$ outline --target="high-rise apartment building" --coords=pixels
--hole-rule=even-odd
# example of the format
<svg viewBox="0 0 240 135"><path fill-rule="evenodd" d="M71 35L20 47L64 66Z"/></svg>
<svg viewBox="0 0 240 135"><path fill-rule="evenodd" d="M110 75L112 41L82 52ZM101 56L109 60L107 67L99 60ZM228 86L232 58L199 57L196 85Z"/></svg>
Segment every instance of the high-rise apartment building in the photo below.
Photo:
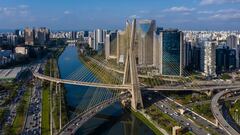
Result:
<svg viewBox="0 0 240 135"><path fill-rule="evenodd" d="M39 28L37 32L37 34L36 41L37 41L39 45L46 45L46 44L49 39L50 34L50 30L44 27L40 28Z"/></svg>
<svg viewBox="0 0 240 135"><path fill-rule="evenodd" d="M105 55L106 59L116 59L117 53L117 32L110 32L110 33L106 35L105 46Z"/></svg>
<svg viewBox="0 0 240 135"><path fill-rule="evenodd" d="M34 34L32 29L30 28L25 28L24 31L25 45L34 45Z"/></svg>
<svg viewBox="0 0 240 135"><path fill-rule="evenodd" d="M236 48L237 48L238 40L237 36L233 35L231 35L227 37L227 47L228 45L231 49Z"/></svg>
<svg viewBox="0 0 240 135"><path fill-rule="evenodd" d="M95 50L99 50L99 47L98 46L103 44L104 42L104 36L105 32L103 30L99 29L98 29L94 31L94 44L93 49Z"/></svg>
<svg viewBox="0 0 240 135"><path fill-rule="evenodd" d="M216 42L206 41L204 43L204 48L203 46L204 50L203 52L204 62L204 74L207 76L216 76L216 50L217 44Z"/></svg>
<svg viewBox="0 0 240 135"><path fill-rule="evenodd" d="M137 57L137 63L142 66L146 66L154 64L153 63L153 47L154 33L156 30L156 24L155 20L140 20L139 23L138 31L137 44L137 50L138 48Z"/></svg>

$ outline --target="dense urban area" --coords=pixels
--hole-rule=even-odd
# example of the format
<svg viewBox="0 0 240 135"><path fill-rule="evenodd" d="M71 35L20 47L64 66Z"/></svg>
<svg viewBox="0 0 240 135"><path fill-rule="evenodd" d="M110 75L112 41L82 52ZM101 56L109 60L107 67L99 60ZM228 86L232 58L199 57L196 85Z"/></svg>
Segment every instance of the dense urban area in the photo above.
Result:
<svg viewBox="0 0 240 135"><path fill-rule="evenodd" d="M115 121L128 125L124 132L130 132L134 134L185 135L240 135L240 88L240 31L187 31L169 28L158 27L155 20L141 19L126 21L126 27L122 30L114 30L100 29L85 31L51 31L48 27L32 28L28 27L24 29L12 30L0 33L0 134L12 135L17 134L27 135L80 134L97 134L100 129L104 124L96 126L86 127L92 124L87 122L103 118L109 130ZM104 111L109 112L116 108L108 109L109 105L115 106L115 102L119 103L118 107L123 108L127 113L131 114L144 124L146 129L142 133L134 123L134 118L123 118L113 113L99 113ZM76 60L82 64L74 69L73 56L76 49L77 56ZM81 96L70 92L71 88L78 91L84 90ZM79 102L89 102L82 106ZM62 69L71 71L63 73ZM61 61L67 62L61 65ZM76 88L70 87L74 85Z"/></svg>

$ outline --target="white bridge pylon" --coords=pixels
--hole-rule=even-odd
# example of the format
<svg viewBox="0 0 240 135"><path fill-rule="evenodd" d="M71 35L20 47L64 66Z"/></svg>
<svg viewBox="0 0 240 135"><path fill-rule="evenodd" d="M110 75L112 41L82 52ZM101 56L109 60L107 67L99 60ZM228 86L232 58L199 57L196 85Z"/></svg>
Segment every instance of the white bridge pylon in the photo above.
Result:
<svg viewBox="0 0 240 135"><path fill-rule="evenodd" d="M143 103L140 89L140 85L137 71L136 60L135 54L133 50L135 41L136 29L136 19L134 19L132 23L131 36L130 44L127 47L127 54L125 63L124 76L123 81L123 85L130 85L130 89L128 89L130 92L132 96L131 103L131 107L136 110L139 109L143 108Z"/></svg>
<svg viewBox="0 0 240 135"><path fill-rule="evenodd" d="M136 19L134 19L132 23L131 36L130 44L127 44L127 54L125 64L124 74L123 79L123 83L122 85L116 84L108 84L92 82L77 81L64 79L56 78L37 73L33 72L33 76L40 79L45 80L59 84L59 83L66 84L76 85L83 86L95 87L100 88L107 88L115 90L126 90L130 92L132 97L131 98L131 107L136 110L139 109L143 108L142 95L141 97L140 85L137 70L136 62L136 58L133 50L135 41L136 29Z"/></svg>

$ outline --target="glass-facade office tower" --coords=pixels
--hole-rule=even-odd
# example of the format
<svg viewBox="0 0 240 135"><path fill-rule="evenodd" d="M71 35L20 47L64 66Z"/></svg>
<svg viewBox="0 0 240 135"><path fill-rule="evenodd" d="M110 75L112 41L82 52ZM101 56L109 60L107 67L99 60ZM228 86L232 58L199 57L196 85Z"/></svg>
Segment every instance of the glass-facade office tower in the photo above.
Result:
<svg viewBox="0 0 240 135"><path fill-rule="evenodd" d="M105 48L105 58L108 59L115 59L117 54L117 32L110 32L110 33L106 35Z"/></svg>
<svg viewBox="0 0 240 135"><path fill-rule="evenodd" d="M229 59L228 55L229 51L229 47L227 46L218 46L218 48L216 50L216 73L219 74L223 73L224 72L228 71L229 67Z"/></svg>
<svg viewBox="0 0 240 135"><path fill-rule="evenodd" d="M234 49L230 49L229 46L228 46L222 45L224 46L219 46L216 50L216 73L219 74L223 73L224 72L234 70L236 67L236 50Z"/></svg>
<svg viewBox="0 0 240 135"><path fill-rule="evenodd" d="M234 35L229 35L231 36L228 36L226 40L227 46L231 47L229 48L231 49L235 49L236 51L236 67L239 68L239 51L237 46L238 44L238 37Z"/></svg>
<svg viewBox="0 0 240 135"><path fill-rule="evenodd" d="M127 20L126 25L126 27L124 31L118 31L117 34L117 63L120 64L120 63L122 64L124 63L126 58L127 48L130 42L131 30L131 25Z"/></svg>
<svg viewBox="0 0 240 135"><path fill-rule="evenodd" d="M201 48L197 46L193 46L192 51L192 69L200 71L201 69Z"/></svg>
<svg viewBox="0 0 240 135"><path fill-rule="evenodd" d="M154 66L156 66L159 70L160 74L164 75L181 76L183 75L183 70L185 67L184 61L185 53L185 49L183 41L183 32L176 30L162 30L164 31L160 31L160 34L156 33L154 39Z"/></svg>
<svg viewBox="0 0 240 135"><path fill-rule="evenodd" d="M153 63L153 39L154 33L156 30L156 21L154 20L140 20L139 23L138 32L137 43L138 41L137 46L138 50L137 55L137 63L142 66L146 66L154 64Z"/></svg>
<svg viewBox="0 0 240 135"><path fill-rule="evenodd" d="M94 44L93 49L98 51L100 49L99 45L102 45L104 41L104 31L100 29L98 29L94 31Z"/></svg>

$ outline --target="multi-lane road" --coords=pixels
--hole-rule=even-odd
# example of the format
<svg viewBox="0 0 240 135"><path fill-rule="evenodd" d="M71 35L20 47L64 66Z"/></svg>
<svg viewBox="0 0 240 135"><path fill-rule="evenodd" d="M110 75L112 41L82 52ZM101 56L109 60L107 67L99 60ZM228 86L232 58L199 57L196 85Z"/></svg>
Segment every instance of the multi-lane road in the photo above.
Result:
<svg viewBox="0 0 240 135"><path fill-rule="evenodd" d="M32 134L36 135L40 135L41 133L41 121L42 103L42 96L41 87L41 83L40 81L36 81L32 92L32 96L31 97L29 106L25 123L22 135L32 135Z"/></svg>
<svg viewBox="0 0 240 135"><path fill-rule="evenodd" d="M144 100L150 104L154 103L154 105L158 107L158 109L162 111L164 113L168 115L179 123L184 127L186 127L191 131L194 133L203 135L207 135L209 133L202 128L198 126L190 120L186 118L173 109L169 104L169 101L156 93L155 93L154 97L153 94L149 94L149 98L148 96L144 96Z"/></svg>
<svg viewBox="0 0 240 135"><path fill-rule="evenodd" d="M160 109L158 110L160 110L171 117L179 123L180 123L182 127L186 127L191 131L196 134L206 135L210 134L206 129L212 130L211 131L211 133L213 133L221 135L226 135L228 134L221 129L217 127L212 123L211 123L202 117L190 111L185 111L184 115L180 115L182 114L178 113L178 109L188 110L182 106L178 105L177 104L177 108L175 107L173 107L173 101L165 97L158 92L147 92L147 95L145 92L144 101L150 102L148 103L152 104L152 103Z"/></svg>
<svg viewBox="0 0 240 135"><path fill-rule="evenodd" d="M213 98L211 104L211 109L215 118L219 123L221 126L228 134L233 135L239 135L240 133L237 132L236 129L232 128L230 124L226 121L220 110L221 108L220 104L219 103L219 99L225 95L229 93L234 93L232 92L240 91L240 89L231 89L233 90L228 90L222 91L216 94Z"/></svg>

